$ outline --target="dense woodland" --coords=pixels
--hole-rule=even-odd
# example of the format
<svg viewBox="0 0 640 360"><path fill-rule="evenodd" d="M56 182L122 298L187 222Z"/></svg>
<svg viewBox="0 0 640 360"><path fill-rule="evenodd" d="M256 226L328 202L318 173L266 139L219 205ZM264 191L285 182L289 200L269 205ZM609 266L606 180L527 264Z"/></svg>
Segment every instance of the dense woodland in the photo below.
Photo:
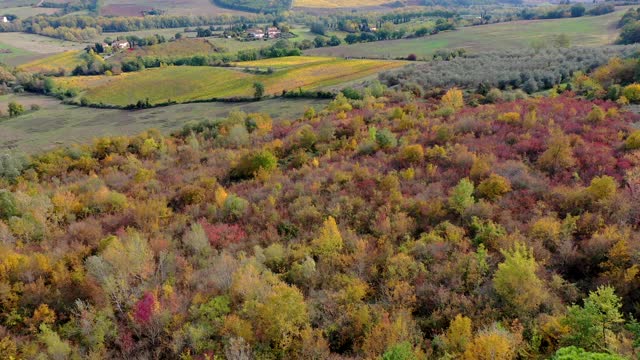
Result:
<svg viewBox="0 0 640 360"><path fill-rule="evenodd" d="M93 144L67 147L29 157L6 153L0 159L0 353L9 358L49 358L316 359L456 359L619 359L635 357L640 344L638 254L640 247L640 117L621 108L623 96L640 98L640 85L625 86L618 101L584 99L572 93L467 107L461 90L451 89L437 100L427 100L372 84L364 90L360 101L339 96L322 112L310 108L300 120L274 122L266 115L235 112L225 119L194 122L169 137L152 130L136 136L97 139ZM590 74L577 77L576 89L590 81L605 91L627 80L635 62L615 59Z"/></svg>

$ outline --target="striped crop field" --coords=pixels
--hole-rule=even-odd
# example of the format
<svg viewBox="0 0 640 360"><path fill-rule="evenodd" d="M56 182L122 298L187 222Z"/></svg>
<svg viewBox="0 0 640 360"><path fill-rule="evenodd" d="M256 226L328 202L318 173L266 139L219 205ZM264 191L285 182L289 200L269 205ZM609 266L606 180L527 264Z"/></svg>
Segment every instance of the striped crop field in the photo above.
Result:
<svg viewBox="0 0 640 360"><path fill-rule="evenodd" d="M18 67L19 70L31 72L49 73L61 71L64 72L71 72L76 67L83 64L82 55L86 53L83 51L68 51L57 54L40 59L29 62Z"/></svg>

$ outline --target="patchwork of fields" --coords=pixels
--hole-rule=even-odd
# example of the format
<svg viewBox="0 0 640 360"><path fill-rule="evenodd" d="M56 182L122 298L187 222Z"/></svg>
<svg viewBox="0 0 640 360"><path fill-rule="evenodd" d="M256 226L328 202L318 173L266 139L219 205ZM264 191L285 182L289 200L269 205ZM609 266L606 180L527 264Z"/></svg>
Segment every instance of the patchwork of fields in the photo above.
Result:
<svg viewBox="0 0 640 360"><path fill-rule="evenodd" d="M566 34L569 38L572 46L595 46L612 44L620 31L615 26L626 9L620 9L615 12L597 17L588 16L577 18L545 20L518 21L471 27L464 27L458 30L445 32L436 35L413 39L395 40L320 48L306 51L306 55L392 59L415 54L419 57L431 57L437 50L463 48L471 52L482 52L510 49L517 49L530 47L533 41L538 41L548 44L559 34Z"/></svg>
<svg viewBox="0 0 640 360"><path fill-rule="evenodd" d="M186 66L157 68L133 73L127 73L117 76L95 76L56 78L56 86L63 89L76 89L80 93L79 98L84 98L91 103L124 106L147 100L153 105L170 101L181 103L207 100L216 98L251 97L254 91L253 84L259 81L265 85L266 94L278 95L284 90L295 90L299 88L307 90L316 90L354 80L364 78L382 71L404 66L406 62L394 61L360 60L348 60L332 58L318 58L296 57L290 58L271 59L237 64L242 67L266 69L271 67L276 70L270 74L257 74L243 71L239 68L197 67Z"/></svg>

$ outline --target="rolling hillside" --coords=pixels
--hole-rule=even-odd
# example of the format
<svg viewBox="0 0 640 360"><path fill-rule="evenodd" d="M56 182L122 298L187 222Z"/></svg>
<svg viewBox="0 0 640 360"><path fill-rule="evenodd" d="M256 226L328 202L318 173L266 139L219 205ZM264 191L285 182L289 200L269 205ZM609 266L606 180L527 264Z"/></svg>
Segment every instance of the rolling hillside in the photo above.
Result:
<svg viewBox="0 0 640 360"><path fill-rule="evenodd" d="M471 27L464 27L455 31L442 32L436 35L412 39L394 40L321 48L309 50L305 54L312 55L393 59L391 58L405 57L410 54L415 54L419 57L431 57L437 50L464 48L468 51L475 52L482 52L531 47L533 41L549 44L560 34L567 35L572 46L592 46L607 45L614 42L619 32L616 25L625 10L620 10L603 16L545 20L518 21Z"/></svg>

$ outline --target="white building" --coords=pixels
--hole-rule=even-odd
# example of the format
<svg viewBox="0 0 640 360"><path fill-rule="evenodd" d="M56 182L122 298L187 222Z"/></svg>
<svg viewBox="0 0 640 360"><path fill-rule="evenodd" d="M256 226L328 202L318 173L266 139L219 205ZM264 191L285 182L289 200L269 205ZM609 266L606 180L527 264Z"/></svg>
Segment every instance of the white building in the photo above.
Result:
<svg viewBox="0 0 640 360"><path fill-rule="evenodd" d="M251 29L247 31L250 38L251 37L255 39L263 39L265 36L265 34L263 30L261 29Z"/></svg>
<svg viewBox="0 0 640 360"><path fill-rule="evenodd" d="M124 40L117 40L119 41L115 41L110 45L114 48L119 49L127 49L130 47L130 43L128 41Z"/></svg>

